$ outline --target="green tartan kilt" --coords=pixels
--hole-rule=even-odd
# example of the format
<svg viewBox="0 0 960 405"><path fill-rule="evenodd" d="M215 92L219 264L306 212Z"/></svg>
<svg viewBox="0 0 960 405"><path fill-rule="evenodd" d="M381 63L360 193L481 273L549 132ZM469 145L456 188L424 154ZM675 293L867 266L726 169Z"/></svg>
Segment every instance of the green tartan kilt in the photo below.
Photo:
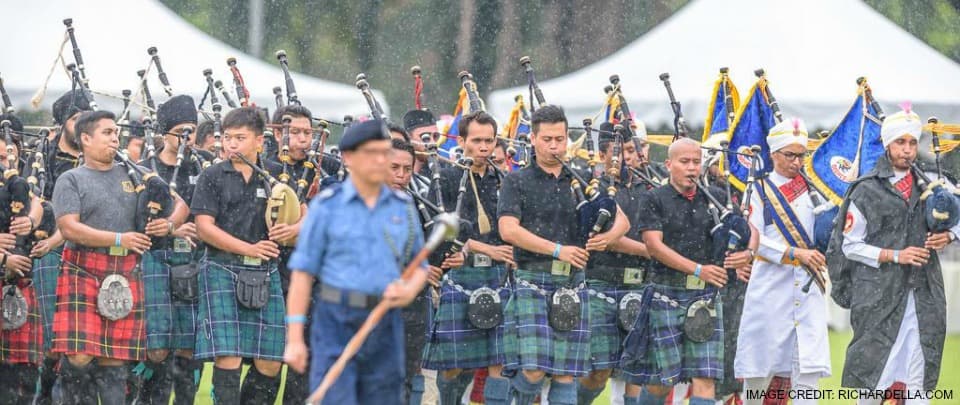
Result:
<svg viewBox="0 0 960 405"><path fill-rule="evenodd" d="M504 309L504 339L505 369L510 370L540 370L553 375L582 377L586 375L590 368L590 324L588 295L583 284L583 272L577 271L569 277L552 275L548 273L528 271L517 269L515 273L514 293ZM564 285L569 285L579 289L579 297L582 304L580 324L570 331L556 331L549 325L548 310L548 298L554 291Z"/></svg>
<svg viewBox="0 0 960 405"><path fill-rule="evenodd" d="M461 267L448 272L441 283L440 302L434 318L428 344L424 351L423 368L432 370L471 369L503 364L503 323L490 329L479 329L473 326L468 319L469 295L454 288L454 283L466 290L471 291L481 287L487 287L498 290L502 305L506 303L510 296L510 286L505 280L506 269L501 265L490 267Z"/></svg>
<svg viewBox="0 0 960 405"><path fill-rule="evenodd" d="M600 280L588 279L589 309L591 337L590 341L591 365L594 370L614 369L618 367L622 351L621 347L626 334L619 326L619 302L627 293L632 292L642 293L646 287L642 285L630 285L616 284Z"/></svg>
<svg viewBox="0 0 960 405"><path fill-rule="evenodd" d="M204 360L223 356L282 361L286 335L284 322L285 306L281 288L280 276L274 260L261 266L246 266L239 263L228 263L203 257L200 261L199 294L195 358ZM241 306L236 297L236 287L237 273L241 270L265 271L270 273L270 295L266 306L260 309L250 309Z"/></svg>
<svg viewBox="0 0 960 405"><path fill-rule="evenodd" d="M43 351L50 351L52 347L54 314L55 313L57 298L56 296L57 280L60 274L62 246L53 250L41 257L33 260L33 273L34 285L37 295L37 302L41 310L41 314L43 326Z"/></svg>
<svg viewBox="0 0 960 405"><path fill-rule="evenodd" d="M193 259L193 252L175 252L171 249L150 250L144 253L142 260L146 314L147 340L148 349L193 349L195 345L197 304L183 301L173 297L170 290L170 270L172 266L190 263Z"/></svg>
<svg viewBox="0 0 960 405"><path fill-rule="evenodd" d="M696 378L708 378L718 380L723 379L724 354L723 307L720 295L716 296L716 317L713 334L706 342L698 343L686 339L683 326L688 306L699 299L713 297L716 290L690 290L650 283L644 294L644 307L632 330L625 339L620 367L625 381L635 384L673 385Z"/></svg>

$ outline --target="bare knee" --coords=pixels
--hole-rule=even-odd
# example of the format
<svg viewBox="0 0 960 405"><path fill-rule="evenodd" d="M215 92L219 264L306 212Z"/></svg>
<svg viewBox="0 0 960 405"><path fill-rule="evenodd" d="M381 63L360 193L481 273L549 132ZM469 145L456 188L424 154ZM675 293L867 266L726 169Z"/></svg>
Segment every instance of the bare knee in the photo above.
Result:
<svg viewBox="0 0 960 405"><path fill-rule="evenodd" d="M254 365L260 374L269 377L274 377L278 375L280 371L282 366L282 362L274 361L254 359Z"/></svg>
<svg viewBox="0 0 960 405"><path fill-rule="evenodd" d="M612 372L612 370L598 370L590 372L587 376L581 378L581 384L588 389L593 390L599 389L604 387Z"/></svg>
<svg viewBox="0 0 960 405"><path fill-rule="evenodd" d="M154 350L147 350L147 356L150 361L157 363L164 361L167 357L169 353L168 350L162 349L158 349Z"/></svg>
<svg viewBox="0 0 960 405"><path fill-rule="evenodd" d="M463 369L458 368L458 369L443 370L441 373L442 373L442 378L446 380L450 380L457 377L458 376L462 373Z"/></svg>
<svg viewBox="0 0 960 405"><path fill-rule="evenodd" d="M502 377L503 366L501 365L497 365L493 366L488 366L488 375L489 377L498 378L502 378L503 376Z"/></svg>
<svg viewBox="0 0 960 405"><path fill-rule="evenodd" d="M216 357L214 361L216 367L223 370L232 370L237 369L241 367L242 359L239 357Z"/></svg>
<svg viewBox="0 0 960 405"><path fill-rule="evenodd" d="M627 383L625 386L625 394L630 397L635 398L639 396L641 392L642 386L634 384Z"/></svg>
<svg viewBox="0 0 960 405"><path fill-rule="evenodd" d="M537 383L543 380L545 376L545 372L540 370L521 370L526 380L532 383Z"/></svg>
<svg viewBox="0 0 960 405"><path fill-rule="evenodd" d="M71 365L78 367L82 367L88 365L95 358L89 355L83 354L74 354L72 355L67 355L67 358Z"/></svg>
<svg viewBox="0 0 960 405"><path fill-rule="evenodd" d="M574 377L572 376L558 376L554 375L556 376L552 376L552 381L554 381L558 383L565 384L573 383L574 381Z"/></svg>
<svg viewBox="0 0 960 405"><path fill-rule="evenodd" d="M125 365L126 361L118 359L107 358L103 357L98 357L97 362L98 366L109 367L120 366Z"/></svg>
<svg viewBox="0 0 960 405"><path fill-rule="evenodd" d="M669 394L672 388L671 386L655 385L648 385L644 388L651 394L657 397L663 397Z"/></svg>
<svg viewBox="0 0 960 405"><path fill-rule="evenodd" d="M705 378L693 378L691 384L691 394L694 396L704 398L714 398L715 394L715 382L713 379Z"/></svg>
<svg viewBox="0 0 960 405"><path fill-rule="evenodd" d="M175 352L175 356L188 359L192 359L193 357L193 351L188 349L177 349Z"/></svg>

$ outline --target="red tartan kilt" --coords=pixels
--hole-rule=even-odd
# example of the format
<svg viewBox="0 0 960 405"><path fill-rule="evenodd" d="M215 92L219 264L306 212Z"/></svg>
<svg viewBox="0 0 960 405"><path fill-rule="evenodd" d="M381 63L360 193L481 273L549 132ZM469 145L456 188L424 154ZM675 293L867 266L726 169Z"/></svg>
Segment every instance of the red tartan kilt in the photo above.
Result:
<svg viewBox="0 0 960 405"><path fill-rule="evenodd" d="M85 354L97 357L125 360L141 360L145 358L146 339L143 289L138 255L115 256L87 251L81 251L65 248L62 255L63 261L56 289L57 301L53 326L53 351L68 354ZM133 310L124 318L113 322L100 316L97 309L97 296L101 282L107 275L119 273L127 278L133 295Z"/></svg>
<svg viewBox="0 0 960 405"><path fill-rule="evenodd" d="M43 356L43 333L42 320L37 302L35 289L28 280L21 280L20 285L21 291L27 303L28 309L28 316L25 324L14 330L1 330L0 335L0 362L7 364L41 364Z"/></svg>

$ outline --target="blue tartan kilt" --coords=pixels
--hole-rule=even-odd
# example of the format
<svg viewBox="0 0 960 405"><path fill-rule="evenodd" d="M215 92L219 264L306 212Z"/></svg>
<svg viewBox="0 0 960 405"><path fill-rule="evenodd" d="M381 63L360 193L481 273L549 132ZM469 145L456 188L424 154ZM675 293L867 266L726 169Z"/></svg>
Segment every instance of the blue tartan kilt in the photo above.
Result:
<svg viewBox="0 0 960 405"><path fill-rule="evenodd" d="M619 301L629 292L643 293L645 285L630 285L616 284L599 280L587 279L588 286L591 336L590 342L591 364L593 370L603 370L617 368L621 357L621 346L627 334L619 326Z"/></svg>
<svg viewBox="0 0 960 405"><path fill-rule="evenodd" d="M170 270L172 266L190 263L193 259L193 252L175 252L171 249L149 250L143 254L142 261L146 315L147 341L147 349L193 349L195 345L197 304L183 301L173 297L170 288Z"/></svg>
<svg viewBox="0 0 960 405"><path fill-rule="evenodd" d="M195 359L209 359L223 356L282 361L286 335L284 320L285 306L282 294L279 272L274 261L260 266L248 266L233 262L227 263L204 256L200 261L199 291L200 295L198 306L197 329L195 344ZM266 306L258 310L242 307L236 297L236 286L237 274L241 269L270 272L270 295Z"/></svg>
<svg viewBox="0 0 960 405"><path fill-rule="evenodd" d="M43 351L50 351L52 347L54 314L56 306L57 296L56 298L57 280L60 273L62 245L41 257L33 260L33 270L34 286L37 296L37 302L41 310L41 315L43 327Z"/></svg>
<svg viewBox="0 0 960 405"><path fill-rule="evenodd" d="M469 294L457 289L454 284L467 291L472 291L481 287L487 287L498 291L502 304L506 304L511 294L510 286L505 277L507 271L501 264L491 267L471 267L465 266L452 270L445 275L441 283L440 302L434 320L428 343L424 350L423 361L423 368L432 370L471 369L503 364L503 323L491 329L479 329L473 326L468 319Z"/></svg>
<svg viewBox="0 0 960 405"><path fill-rule="evenodd" d="M588 295L583 282L583 272L575 272L569 277L552 275L548 273L528 271L517 269L515 273L514 293L504 308L504 345L505 367L508 371L521 370L540 370L550 374L562 376L585 376L590 370L590 342L591 338ZM577 287L582 304L580 325L569 331L556 331L549 325L548 314L548 299L557 288L568 284Z"/></svg>
<svg viewBox="0 0 960 405"><path fill-rule="evenodd" d="M644 294L643 308L632 330L625 339L620 365L624 379L632 384L653 384L670 386L696 378L708 378L719 380L723 378L724 342L722 300L717 296L716 308L717 316L713 334L707 342L695 343L685 338L683 326L688 306L699 299L712 297L716 294L714 290L691 290L654 284L650 284Z"/></svg>

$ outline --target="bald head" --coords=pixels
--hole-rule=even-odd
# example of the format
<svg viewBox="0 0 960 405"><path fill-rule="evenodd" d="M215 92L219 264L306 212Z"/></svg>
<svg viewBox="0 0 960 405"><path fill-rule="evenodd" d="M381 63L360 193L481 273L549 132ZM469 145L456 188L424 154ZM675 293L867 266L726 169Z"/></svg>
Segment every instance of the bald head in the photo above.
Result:
<svg viewBox="0 0 960 405"><path fill-rule="evenodd" d="M673 142L668 149L668 159L675 159L682 154L687 153L695 153L700 154L700 143L690 138L682 137Z"/></svg>

